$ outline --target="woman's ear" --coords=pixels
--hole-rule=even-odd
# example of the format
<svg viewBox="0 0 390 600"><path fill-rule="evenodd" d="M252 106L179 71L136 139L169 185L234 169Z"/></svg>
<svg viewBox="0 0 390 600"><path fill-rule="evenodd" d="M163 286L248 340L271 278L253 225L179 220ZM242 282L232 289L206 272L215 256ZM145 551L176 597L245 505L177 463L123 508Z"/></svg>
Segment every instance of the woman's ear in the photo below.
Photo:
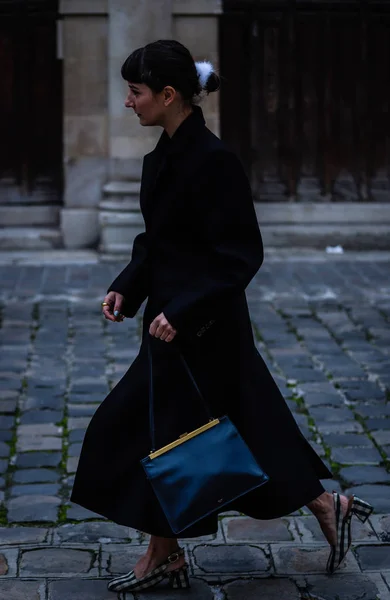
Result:
<svg viewBox="0 0 390 600"><path fill-rule="evenodd" d="M177 93L175 89L171 86L166 86L163 90L163 94L164 104L166 107L170 105L174 100L176 97Z"/></svg>

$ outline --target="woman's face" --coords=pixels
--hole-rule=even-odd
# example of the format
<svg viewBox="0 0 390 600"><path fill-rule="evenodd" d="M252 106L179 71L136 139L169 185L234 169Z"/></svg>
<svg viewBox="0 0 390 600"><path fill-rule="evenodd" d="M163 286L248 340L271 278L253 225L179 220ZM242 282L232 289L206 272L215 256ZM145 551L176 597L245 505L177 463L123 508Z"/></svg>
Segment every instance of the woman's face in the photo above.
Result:
<svg viewBox="0 0 390 600"><path fill-rule="evenodd" d="M132 108L139 118L141 125L148 126L161 125L164 119L165 109L163 93L157 94L152 92L152 90L145 84L128 82L128 94L125 101L125 107Z"/></svg>

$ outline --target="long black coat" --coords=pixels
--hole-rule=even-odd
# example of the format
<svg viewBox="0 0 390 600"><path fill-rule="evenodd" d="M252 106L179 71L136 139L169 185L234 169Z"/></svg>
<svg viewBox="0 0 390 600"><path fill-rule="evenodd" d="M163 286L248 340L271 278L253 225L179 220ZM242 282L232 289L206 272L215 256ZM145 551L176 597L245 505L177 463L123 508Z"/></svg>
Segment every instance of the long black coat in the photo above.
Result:
<svg viewBox="0 0 390 600"><path fill-rule="evenodd" d="M96 411L86 433L71 498L75 502L121 524L159 536L174 537L140 465L140 461L150 450L148 415L148 362L146 341L150 322L162 311L179 333L173 344L154 339L152 347L155 376L157 446L162 446L188 431L204 423L206 418L195 393L178 359L178 345L185 356L199 385L217 417L227 412L271 479L268 483L247 495L231 507L256 518L267 519L287 514L306 504L324 491L319 479L332 477L329 471L301 434L286 404L254 344L245 293L245 289L263 262L263 249L249 184L239 160L206 128L201 110L195 107L193 113L181 124L171 140L164 132L155 150L145 157L140 198L146 230L135 239L131 261L109 288L125 295L125 316L134 317L146 297L142 343L139 354L124 376ZM217 531L217 515L201 521L186 532L187 538Z"/></svg>

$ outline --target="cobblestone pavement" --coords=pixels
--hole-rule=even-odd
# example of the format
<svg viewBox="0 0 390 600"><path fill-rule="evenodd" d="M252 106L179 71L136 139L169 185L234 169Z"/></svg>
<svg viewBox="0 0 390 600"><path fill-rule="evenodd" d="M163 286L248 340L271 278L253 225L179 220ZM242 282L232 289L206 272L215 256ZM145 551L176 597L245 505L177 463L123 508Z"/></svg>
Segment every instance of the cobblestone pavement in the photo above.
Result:
<svg viewBox="0 0 390 600"><path fill-rule="evenodd" d="M185 542L193 578L192 594L165 591L126 595L126 600L157 597L167 600L191 597L195 600L365 600L390 600L390 261L349 257L270 257L249 288L248 295L258 347L274 375L302 431L335 472L336 480L325 485L356 493L374 504L376 512L365 525L355 523L355 542L344 567L332 578L323 574L328 551L316 521L305 510L275 521L255 521L231 512L221 517L218 535ZM0 600L107 600L116 596L106 590L106 580L114 574L126 572L144 550L148 539L141 533L111 523L67 501L86 425L95 409L138 352L140 320L128 320L121 325L104 322L99 305L105 289L122 266L113 262L87 265L1 266L0 469Z"/></svg>

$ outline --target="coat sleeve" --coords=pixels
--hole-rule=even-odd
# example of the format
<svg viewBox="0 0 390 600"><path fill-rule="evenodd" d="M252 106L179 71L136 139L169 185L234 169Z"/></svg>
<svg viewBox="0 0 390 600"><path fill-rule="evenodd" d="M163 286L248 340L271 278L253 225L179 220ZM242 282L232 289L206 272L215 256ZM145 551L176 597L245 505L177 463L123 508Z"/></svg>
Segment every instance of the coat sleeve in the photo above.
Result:
<svg viewBox="0 0 390 600"><path fill-rule="evenodd" d="M134 317L143 302L148 294L148 257L147 236L146 231L137 235L133 242L132 257L130 262L109 287L108 292L113 291L117 292L123 295L125 299L123 314L128 317Z"/></svg>
<svg viewBox="0 0 390 600"><path fill-rule="evenodd" d="M208 260L208 268L187 287L166 305L163 312L168 320L179 332L186 333L194 323L218 319L218 315L229 300L243 292L262 264L263 258L263 245L254 207L250 185L239 159L232 153L226 150L218 150L208 156L207 164L202 167L196 186L196 198L198 219L201 238L206 247L206 253Z"/></svg>

